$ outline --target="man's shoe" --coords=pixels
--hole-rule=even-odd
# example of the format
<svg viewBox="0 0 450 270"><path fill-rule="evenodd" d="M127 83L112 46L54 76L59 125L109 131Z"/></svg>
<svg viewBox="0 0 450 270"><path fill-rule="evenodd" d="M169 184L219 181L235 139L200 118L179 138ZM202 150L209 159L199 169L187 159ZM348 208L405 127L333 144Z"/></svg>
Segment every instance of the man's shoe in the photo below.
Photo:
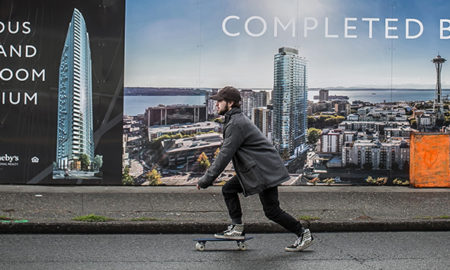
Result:
<svg viewBox="0 0 450 270"><path fill-rule="evenodd" d="M294 243L294 244L285 248L285 252L286 251L292 252L301 251L307 248L312 245L313 241L313 238L309 229L305 229L303 232Z"/></svg>
<svg viewBox="0 0 450 270"><path fill-rule="evenodd" d="M223 232L217 233L213 236L216 238L222 239L239 240L245 239L244 226L243 224L233 224L228 226L227 230L226 230Z"/></svg>

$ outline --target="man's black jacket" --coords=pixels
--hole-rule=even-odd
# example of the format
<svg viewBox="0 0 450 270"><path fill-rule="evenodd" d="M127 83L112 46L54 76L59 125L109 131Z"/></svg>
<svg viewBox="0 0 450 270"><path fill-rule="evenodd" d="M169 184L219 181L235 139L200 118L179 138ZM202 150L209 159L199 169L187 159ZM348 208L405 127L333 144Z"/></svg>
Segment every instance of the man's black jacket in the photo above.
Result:
<svg viewBox="0 0 450 270"><path fill-rule="evenodd" d="M216 159L198 183L201 188L206 188L211 185L215 179L219 176L231 160L236 171L237 176L243 189L243 194L246 196L259 193L265 189L279 185L289 179L289 175L280 156L274 147L260 131L242 112L240 108L233 108L225 114L225 119L223 135L224 139L220 152Z"/></svg>

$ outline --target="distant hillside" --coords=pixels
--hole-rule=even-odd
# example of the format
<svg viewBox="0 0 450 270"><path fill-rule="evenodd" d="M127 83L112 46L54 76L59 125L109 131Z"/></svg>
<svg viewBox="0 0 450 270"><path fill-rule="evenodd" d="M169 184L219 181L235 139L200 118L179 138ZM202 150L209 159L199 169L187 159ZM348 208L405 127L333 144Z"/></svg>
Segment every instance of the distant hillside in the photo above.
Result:
<svg viewBox="0 0 450 270"><path fill-rule="evenodd" d="M124 90L124 95L133 96L182 96L201 95L205 95L207 91L198 89L190 88L166 88L144 87L125 87Z"/></svg>

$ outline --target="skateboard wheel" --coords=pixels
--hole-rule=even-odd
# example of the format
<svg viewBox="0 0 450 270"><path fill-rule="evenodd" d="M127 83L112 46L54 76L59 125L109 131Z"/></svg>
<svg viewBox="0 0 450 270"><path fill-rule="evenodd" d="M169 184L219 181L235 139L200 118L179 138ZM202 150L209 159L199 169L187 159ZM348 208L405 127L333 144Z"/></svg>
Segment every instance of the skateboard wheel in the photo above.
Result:
<svg viewBox="0 0 450 270"><path fill-rule="evenodd" d="M203 244L199 242L197 242L195 246L196 248L196 250L201 251L203 251L205 248L205 244Z"/></svg>
<svg viewBox="0 0 450 270"><path fill-rule="evenodd" d="M245 251L247 249L247 245L243 242L239 242L238 244L238 248L243 251Z"/></svg>

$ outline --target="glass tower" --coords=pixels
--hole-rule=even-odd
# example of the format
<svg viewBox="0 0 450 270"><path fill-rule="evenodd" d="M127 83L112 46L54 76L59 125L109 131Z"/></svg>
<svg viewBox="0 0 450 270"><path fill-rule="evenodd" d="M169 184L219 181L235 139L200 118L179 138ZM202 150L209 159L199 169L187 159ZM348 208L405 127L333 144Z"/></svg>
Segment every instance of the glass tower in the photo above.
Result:
<svg viewBox="0 0 450 270"><path fill-rule="evenodd" d="M297 150L303 150L306 142L307 118L307 84L306 61L298 55L298 50L291 48L284 47L279 49L278 53L274 58L274 85L272 97L273 101L273 141L274 145L282 156L297 154Z"/></svg>
<svg viewBox="0 0 450 270"><path fill-rule="evenodd" d="M92 162L94 155L93 124L92 93L92 83L91 56L89 42L89 37L84 19L79 10L75 9L69 26L61 58L59 72L58 99L57 142L57 167L61 169L71 168L74 161L79 160L81 154L86 154Z"/></svg>

